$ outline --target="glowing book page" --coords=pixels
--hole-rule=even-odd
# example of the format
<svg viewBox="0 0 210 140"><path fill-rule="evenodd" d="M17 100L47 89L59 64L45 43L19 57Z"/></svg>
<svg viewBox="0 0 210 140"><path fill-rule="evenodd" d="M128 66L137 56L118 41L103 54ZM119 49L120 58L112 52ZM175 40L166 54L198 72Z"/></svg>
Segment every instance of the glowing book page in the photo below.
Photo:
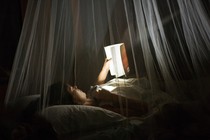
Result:
<svg viewBox="0 0 210 140"><path fill-rule="evenodd" d="M100 87L103 87L101 88L111 92L112 91L118 87L112 86L104 85Z"/></svg>
<svg viewBox="0 0 210 140"><path fill-rule="evenodd" d="M126 51L124 43L121 43L117 44L111 45L104 47L107 59L111 59L110 66L110 71L111 75L118 77L125 75L129 72L129 67Z"/></svg>

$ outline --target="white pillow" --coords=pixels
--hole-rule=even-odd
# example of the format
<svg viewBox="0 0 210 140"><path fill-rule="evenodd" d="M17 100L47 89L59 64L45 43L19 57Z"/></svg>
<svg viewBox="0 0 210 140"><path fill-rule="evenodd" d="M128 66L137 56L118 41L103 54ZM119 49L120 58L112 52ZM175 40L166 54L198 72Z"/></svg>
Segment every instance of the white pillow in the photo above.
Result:
<svg viewBox="0 0 210 140"><path fill-rule="evenodd" d="M125 117L121 115L111 111L97 107L92 106L76 105L58 105L56 106L52 106L47 108L42 112L43 114L47 119L47 120L51 122L57 134L64 134L76 132L83 132L105 127L118 124L126 119Z"/></svg>

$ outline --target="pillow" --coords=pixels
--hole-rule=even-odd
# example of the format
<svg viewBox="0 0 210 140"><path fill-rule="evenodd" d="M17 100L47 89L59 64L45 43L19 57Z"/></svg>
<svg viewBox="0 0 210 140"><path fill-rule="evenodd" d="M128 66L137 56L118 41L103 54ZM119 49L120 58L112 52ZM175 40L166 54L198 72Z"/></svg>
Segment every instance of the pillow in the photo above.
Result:
<svg viewBox="0 0 210 140"><path fill-rule="evenodd" d="M126 119L125 117L121 115L111 111L98 107L91 106L77 105L55 105L57 106L52 106L45 109L42 113L47 120L52 124L57 134L63 134L79 132L84 132L93 130L101 128L118 124Z"/></svg>

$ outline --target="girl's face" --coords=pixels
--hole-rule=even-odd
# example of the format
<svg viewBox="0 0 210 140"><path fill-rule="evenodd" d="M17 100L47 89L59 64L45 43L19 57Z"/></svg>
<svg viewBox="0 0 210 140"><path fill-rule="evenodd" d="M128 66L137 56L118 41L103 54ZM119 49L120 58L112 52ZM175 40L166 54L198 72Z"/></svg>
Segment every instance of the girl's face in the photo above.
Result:
<svg viewBox="0 0 210 140"><path fill-rule="evenodd" d="M71 94L73 98L73 102L77 104L84 104L86 102L87 96L86 98L86 93L85 93L79 89L75 86L74 87L69 85L68 86L67 91L68 89L69 94Z"/></svg>

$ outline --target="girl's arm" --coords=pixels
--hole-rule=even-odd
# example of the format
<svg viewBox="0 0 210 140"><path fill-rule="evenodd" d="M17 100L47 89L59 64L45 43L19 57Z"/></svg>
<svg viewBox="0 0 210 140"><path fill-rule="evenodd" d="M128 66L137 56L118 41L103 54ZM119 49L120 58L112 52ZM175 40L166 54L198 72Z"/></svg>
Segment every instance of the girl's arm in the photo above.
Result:
<svg viewBox="0 0 210 140"><path fill-rule="evenodd" d="M99 74L97 78L96 84L98 85L103 84L104 84L105 81L110 68L110 59L108 60L109 59L105 59L102 69Z"/></svg>

